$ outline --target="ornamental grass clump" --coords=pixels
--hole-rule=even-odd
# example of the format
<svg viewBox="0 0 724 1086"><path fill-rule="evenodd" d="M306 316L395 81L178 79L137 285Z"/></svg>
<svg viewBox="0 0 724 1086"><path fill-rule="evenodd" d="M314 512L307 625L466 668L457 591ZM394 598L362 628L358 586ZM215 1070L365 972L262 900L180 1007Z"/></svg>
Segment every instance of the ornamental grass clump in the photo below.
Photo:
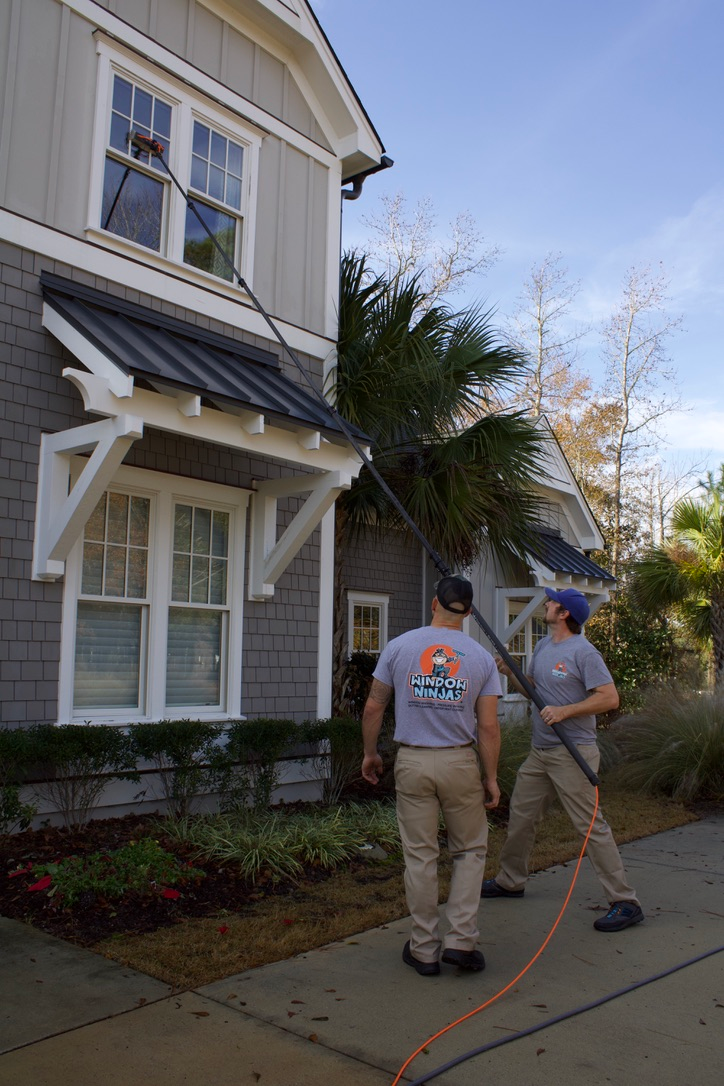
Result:
<svg viewBox="0 0 724 1086"><path fill-rule="evenodd" d="M276 810L266 813L249 810L226 814L169 820L164 825L164 835L191 847L199 859L214 862L237 864L251 882L264 874L276 881L283 879L299 879L307 866L332 870L358 855L361 847L367 843L376 843L390 851L399 851L400 845L393 805L373 803L344 805L334 809L321 808L313 811L292 811Z"/></svg>
<svg viewBox="0 0 724 1086"><path fill-rule="evenodd" d="M32 889L47 889L50 896L62 899L63 906L72 906L85 894L89 893L110 899L122 898L128 891L143 894L163 893L172 887L204 877L204 871L184 863L161 847L158 842L150 838L145 838L109 852L97 852L84 856L73 855L51 864L33 866L33 875L39 875L39 881Z"/></svg>
<svg viewBox="0 0 724 1086"><path fill-rule="evenodd" d="M625 786L646 792L663 794L680 801L707 800L724 800L724 695L685 693L671 686L649 693L644 707L639 713L618 720L612 730L623 754L623 763L619 771L619 780Z"/></svg>

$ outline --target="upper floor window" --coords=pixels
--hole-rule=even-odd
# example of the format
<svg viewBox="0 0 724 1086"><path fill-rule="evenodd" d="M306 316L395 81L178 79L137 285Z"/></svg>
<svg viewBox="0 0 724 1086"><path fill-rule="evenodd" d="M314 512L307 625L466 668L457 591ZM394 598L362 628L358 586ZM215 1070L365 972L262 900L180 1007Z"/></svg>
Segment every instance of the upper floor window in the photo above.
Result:
<svg viewBox="0 0 724 1086"><path fill-rule="evenodd" d="M246 278L250 267L252 230L248 225L255 189L255 169L260 141L257 133L204 97L129 58L117 59L106 44L99 46L101 66L97 128L103 145L102 171L96 170L97 180L92 184L91 226L149 252L233 283L233 266ZM160 158L132 140L135 134L150 138L163 148L162 156L184 192L178 192ZM193 210L182 194L187 193L193 204Z"/></svg>

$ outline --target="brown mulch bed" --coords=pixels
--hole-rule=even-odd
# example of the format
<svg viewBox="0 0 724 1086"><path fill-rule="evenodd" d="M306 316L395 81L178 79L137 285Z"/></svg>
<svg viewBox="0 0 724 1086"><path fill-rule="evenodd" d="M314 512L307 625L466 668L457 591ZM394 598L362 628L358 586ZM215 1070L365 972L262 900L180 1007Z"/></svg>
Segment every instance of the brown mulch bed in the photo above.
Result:
<svg viewBox="0 0 724 1086"><path fill-rule="evenodd" d="M291 886L258 880L252 885L233 866L198 861L177 842L164 839L158 819L130 815L125 817L91 821L87 825L70 829L50 827L0 837L0 916L27 922L48 933L82 946L90 946L116 933L142 934L192 918L211 917L230 912L239 913L265 896L290 892ZM188 861L205 872L205 877L179 886L180 896L175 899L164 898L161 889L147 894L127 893L121 898L107 899L88 892L69 909L45 891L28 891L40 876L29 871L13 874L31 864L48 864L68 856L115 850L148 835L158 840L159 844L184 862Z"/></svg>

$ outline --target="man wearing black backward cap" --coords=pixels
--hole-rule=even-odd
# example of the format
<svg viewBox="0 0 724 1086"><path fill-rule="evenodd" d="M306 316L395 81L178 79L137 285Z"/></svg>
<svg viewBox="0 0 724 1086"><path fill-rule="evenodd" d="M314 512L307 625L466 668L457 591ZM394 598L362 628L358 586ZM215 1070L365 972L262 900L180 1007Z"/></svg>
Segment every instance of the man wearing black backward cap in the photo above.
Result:
<svg viewBox="0 0 724 1086"><path fill-rule="evenodd" d="M438 975L441 961L468 970L484 969L484 957L475 947L478 936L477 917L487 846L487 809L497 806L500 794L496 778L500 741L496 702L502 690L493 657L462 630L462 622L471 611L473 588L467 579L452 575L439 581L432 604L432 624L408 632L392 640L380 654L362 719L364 746L362 776L376 785L384 766L376 748L384 711L395 691L395 740L400 744L395 763L397 814L405 860L405 890L412 921L410 939L403 948L403 961L423 976ZM449 929L442 940L439 931L438 886L438 818L443 813L453 868L446 912Z"/></svg>
<svg viewBox="0 0 724 1086"><path fill-rule="evenodd" d="M533 704L532 750L519 770L511 800L507 837L501 853L499 874L483 883L482 898L519 898L523 895L536 828L556 795L582 839L592 820L595 802L595 790L551 727L553 723L561 725L596 773L601 759L596 742L596 714L618 708L619 700L613 679L597 649L581 635L581 628L591 613L585 596L573 587L558 592L546 588L545 619L549 634L536 645L527 678L546 704L541 711ZM616 933L645 919L635 892L629 883L612 832L598 810L586 850L611 907L606 915L593 922L596 930ZM497 657L497 668L524 694L507 664Z"/></svg>

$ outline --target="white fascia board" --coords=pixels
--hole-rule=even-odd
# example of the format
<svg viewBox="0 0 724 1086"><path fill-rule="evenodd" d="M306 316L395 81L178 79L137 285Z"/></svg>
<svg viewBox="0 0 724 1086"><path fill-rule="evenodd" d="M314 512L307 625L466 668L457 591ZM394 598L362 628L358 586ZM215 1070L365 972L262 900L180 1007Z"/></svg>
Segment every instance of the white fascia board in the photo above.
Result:
<svg viewBox="0 0 724 1086"><path fill-rule="evenodd" d="M42 325L94 374L104 380L114 395L120 398L132 397L134 386L134 378L130 375L126 374L101 351L92 344L89 340L50 305L44 301L42 315Z"/></svg>
<svg viewBox="0 0 724 1086"><path fill-rule="evenodd" d="M119 253L0 209L0 238L10 243L119 284L130 285L137 291L244 330L282 349L270 332L269 325L259 311L250 305L236 288L215 284L214 289L206 289L179 276L179 265L156 255L144 252L143 262L131 251ZM316 358L326 358L334 345L334 340L286 323L275 317L275 323L292 349Z"/></svg>
<svg viewBox="0 0 724 1086"><path fill-rule="evenodd" d="M268 424L261 433L252 434L246 428L244 419L233 414L202 407L199 415L188 416L181 412L175 395L164 395L136 387L130 400L121 400L113 394L105 380L87 372L68 368L62 372L81 393L86 411L92 414L113 417L130 412L142 419L148 427L236 450L281 460L297 466L324 471L342 471L356 478L363 463L350 446L321 441L318 449L307 449L300 443L297 432Z"/></svg>
<svg viewBox="0 0 724 1086"><path fill-rule="evenodd" d="M384 150L344 71L319 25L302 4L293 11L278 0L269 3L262 0L235 4L231 5L240 13L234 21L238 28L288 67L326 136L340 157L345 157L339 148L339 141L346 136L357 143L356 152L369 155L370 166L378 162ZM205 0L206 6L223 18L229 19L228 3L221 0Z"/></svg>

